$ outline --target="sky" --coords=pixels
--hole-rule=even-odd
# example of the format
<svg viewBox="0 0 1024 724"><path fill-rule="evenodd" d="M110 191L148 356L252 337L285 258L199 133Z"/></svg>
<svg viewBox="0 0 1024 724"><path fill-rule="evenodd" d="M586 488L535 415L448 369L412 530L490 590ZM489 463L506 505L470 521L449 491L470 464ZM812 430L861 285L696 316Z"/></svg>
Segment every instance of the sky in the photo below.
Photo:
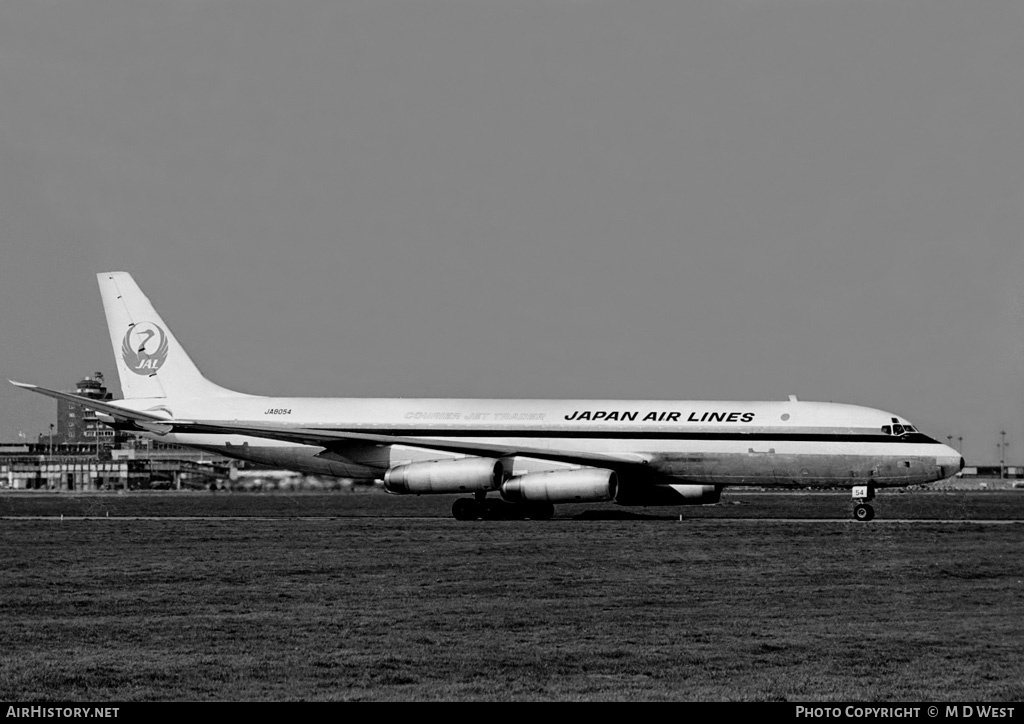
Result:
<svg viewBox="0 0 1024 724"><path fill-rule="evenodd" d="M582 398L746 400L832 400L881 408L906 417L931 436L961 445L969 464L993 463L1004 430L1010 458L1024 464L1024 73L1024 4L1006 0L727 0L676 2L573 0L295 0L43 0L0 3L0 377L69 390L80 377L100 370L118 391L95 274L118 269L131 272L205 374L219 384L251 393L304 396ZM56 420L56 402L3 384L0 388L0 441L34 438Z"/></svg>

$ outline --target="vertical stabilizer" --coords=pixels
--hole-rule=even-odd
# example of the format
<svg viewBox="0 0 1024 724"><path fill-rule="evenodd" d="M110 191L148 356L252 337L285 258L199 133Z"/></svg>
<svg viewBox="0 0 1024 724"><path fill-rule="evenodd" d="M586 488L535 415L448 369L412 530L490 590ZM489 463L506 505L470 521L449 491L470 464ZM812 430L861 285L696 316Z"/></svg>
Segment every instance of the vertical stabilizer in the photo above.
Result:
<svg viewBox="0 0 1024 724"><path fill-rule="evenodd" d="M239 394L213 384L203 376L128 272L104 272L97 275L112 347L116 361L121 387L125 398L185 398Z"/></svg>

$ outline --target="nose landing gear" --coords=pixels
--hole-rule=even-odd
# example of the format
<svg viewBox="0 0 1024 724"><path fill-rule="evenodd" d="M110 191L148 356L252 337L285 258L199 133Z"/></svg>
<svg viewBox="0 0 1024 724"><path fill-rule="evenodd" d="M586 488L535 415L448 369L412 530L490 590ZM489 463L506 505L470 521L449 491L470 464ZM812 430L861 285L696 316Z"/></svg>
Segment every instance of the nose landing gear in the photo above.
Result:
<svg viewBox="0 0 1024 724"><path fill-rule="evenodd" d="M873 500L875 495L874 485L866 485L852 487L852 495L854 504L853 515L854 519L858 521L865 522L872 520L874 516L874 510L869 501Z"/></svg>

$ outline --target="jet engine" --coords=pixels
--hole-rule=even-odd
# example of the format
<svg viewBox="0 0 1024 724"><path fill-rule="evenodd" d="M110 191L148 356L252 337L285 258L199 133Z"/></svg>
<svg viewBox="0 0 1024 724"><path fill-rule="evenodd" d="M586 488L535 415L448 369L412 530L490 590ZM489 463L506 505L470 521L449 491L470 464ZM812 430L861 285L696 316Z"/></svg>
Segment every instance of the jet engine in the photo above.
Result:
<svg viewBox="0 0 1024 724"><path fill-rule="evenodd" d="M588 468L580 469L531 473L511 478L501 485L500 494L505 500L517 502L527 502L546 501L551 503L592 502L606 501L614 498L618 487L617 474L612 470Z"/></svg>
<svg viewBox="0 0 1024 724"><path fill-rule="evenodd" d="M470 457L464 458L426 462L417 462L395 467L387 471L384 478L384 487L387 492L398 494L437 494L492 491L499 488L503 475L502 463L496 459Z"/></svg>

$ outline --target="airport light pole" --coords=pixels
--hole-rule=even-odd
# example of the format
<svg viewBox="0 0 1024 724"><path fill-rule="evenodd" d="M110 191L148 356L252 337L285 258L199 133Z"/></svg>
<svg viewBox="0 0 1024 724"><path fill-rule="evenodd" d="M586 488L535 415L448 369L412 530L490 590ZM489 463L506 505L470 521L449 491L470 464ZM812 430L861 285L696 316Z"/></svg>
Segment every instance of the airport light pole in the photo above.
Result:
<svg viewBox="0 0 1024 724"><path fill-rule="evenodd" d="M1005 430L1000 432L1001 437L1001 441L999 445L1000 453L1000 479L1005 479L1005 456L1007 444L1005 440L1006 433Z"/></svg>

